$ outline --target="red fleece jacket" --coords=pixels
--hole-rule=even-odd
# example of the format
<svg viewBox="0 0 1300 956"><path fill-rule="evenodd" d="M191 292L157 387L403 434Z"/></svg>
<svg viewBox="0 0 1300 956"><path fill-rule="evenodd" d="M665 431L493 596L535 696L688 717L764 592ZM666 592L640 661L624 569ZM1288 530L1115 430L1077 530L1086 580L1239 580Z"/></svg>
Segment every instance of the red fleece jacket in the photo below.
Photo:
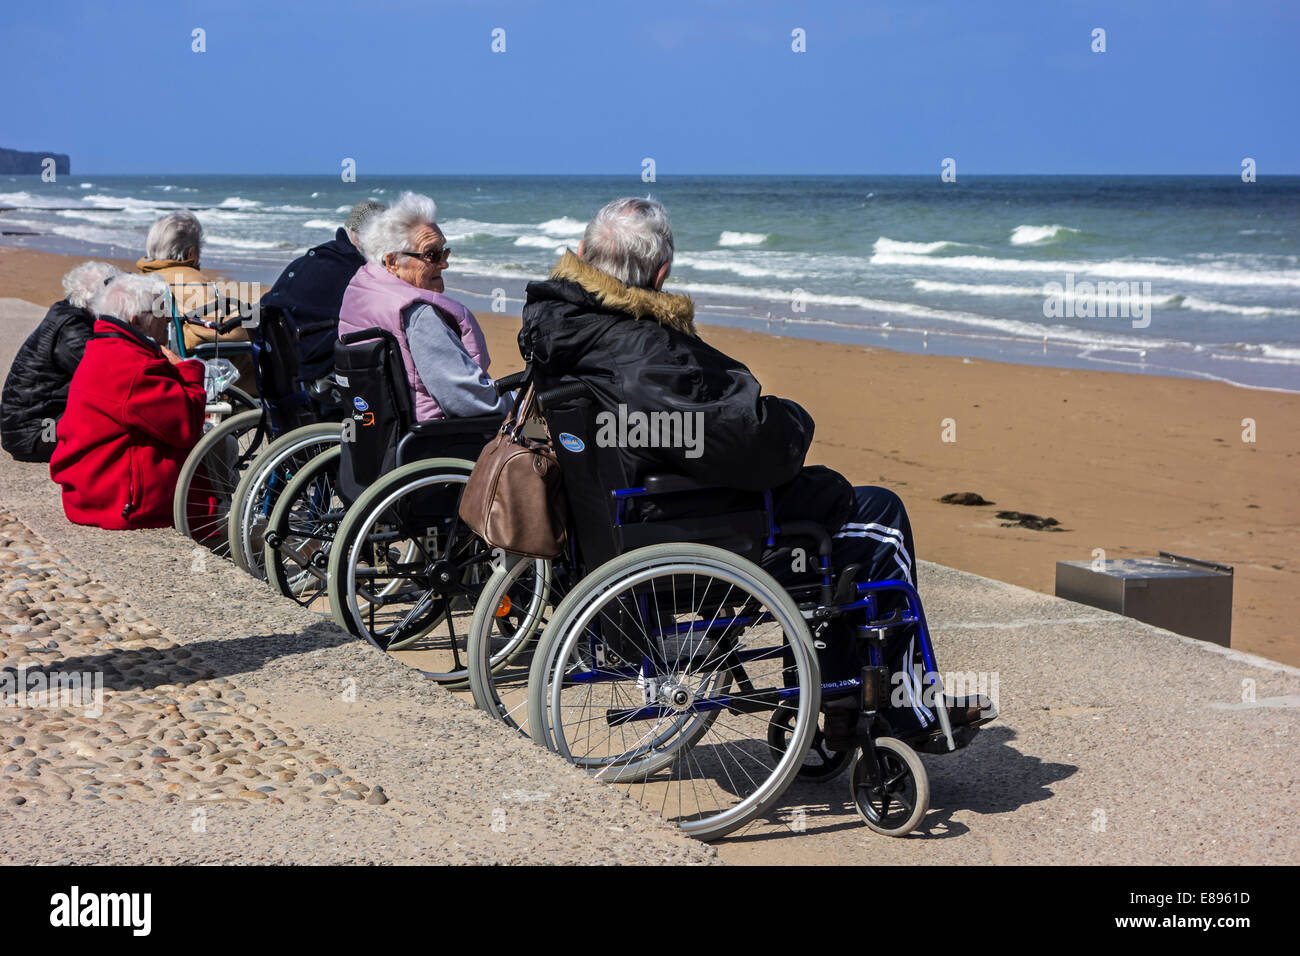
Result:
<svg viewBox="0 0 1300 956"><path fill-rule="evenodd" d="M110 529L132 529L172 525L172 500L179 473L187 455L202 434L205 400L203 363L190 359L173 366L152 342L132 328L114 320L98 318L93 332L111 337L92 337L71 382L66 411L57 423L57 446L50 461L50 477L62 486L64 512L72 522Z"/></svg>

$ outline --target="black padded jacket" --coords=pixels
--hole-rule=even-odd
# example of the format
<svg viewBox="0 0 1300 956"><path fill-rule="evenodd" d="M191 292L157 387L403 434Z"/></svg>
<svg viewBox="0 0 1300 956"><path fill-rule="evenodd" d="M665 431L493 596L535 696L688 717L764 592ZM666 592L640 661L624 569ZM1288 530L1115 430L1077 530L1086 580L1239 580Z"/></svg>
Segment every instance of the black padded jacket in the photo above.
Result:
<svg viewBox="0 0 1300 956"><path fill-rule="evenodd" d="M55 446L53 425L64 413L71 379L80 362L91 334L94 320L90 312L62 300L52 305L44 318L19 349L14 358L0 394L0 443L5 451L19 461L49 461Z"/></svg>
<svg viewBox="0 0 1300 956"><path fill-rule="evenodd" d="M532 360L540 385L564 377L581 379L618 429L616 443L625 471L635 482L656 471L685 474L706 485L748 491L774 490L778 517L805 517L837 529L852 505L852 486L837 473L821 467L804 468L804 460L814 434L814 420L795 401L762 394L761 385L745 365L708 344L695 333L692 301L685 296L628 287L568 253L547 281L529 283L519 343L522 356ZM639 446L618 416L635 425L634 413L678 412L703 425L694 448Z"/></svg>

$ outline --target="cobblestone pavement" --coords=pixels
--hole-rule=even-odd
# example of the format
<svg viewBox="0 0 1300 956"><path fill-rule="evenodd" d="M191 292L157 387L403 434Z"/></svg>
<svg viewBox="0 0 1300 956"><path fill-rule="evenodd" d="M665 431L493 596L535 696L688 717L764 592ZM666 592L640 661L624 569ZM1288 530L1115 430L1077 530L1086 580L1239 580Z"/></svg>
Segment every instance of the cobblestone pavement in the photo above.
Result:
<svg viewBox="0 0 1300 956"><path fill-rule="evenodd" d="M187 647L176 644L102 585L91 580L64 558L48 551L34 533L11 514L0 511L0 667L4 672L4 706L0 713L0 799L9 806L69 801L92 803L145 800L275 804L349 800L386 804L382 789L353 778L342 766L271 714L248 702L237 683L204 670Z"/></svg>

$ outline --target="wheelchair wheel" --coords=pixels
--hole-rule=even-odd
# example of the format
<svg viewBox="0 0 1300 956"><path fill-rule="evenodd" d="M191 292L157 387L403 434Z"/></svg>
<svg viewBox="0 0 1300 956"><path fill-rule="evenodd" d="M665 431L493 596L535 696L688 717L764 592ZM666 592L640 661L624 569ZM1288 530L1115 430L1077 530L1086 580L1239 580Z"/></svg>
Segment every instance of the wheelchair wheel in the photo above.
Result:
<svg viewBox="0 0 1300 956"><path fill-rule="evenodd" d="M816 782L827 781L837 776L850 761L852 751L835 751L827 749L822 729L818 726L798 774L799 778ZM784 703L773 712L768 724L768 744L775 750L785 750L792 734L796 713L795 708Z"/></svg>
<svg viewBox="0 0 1300 956"><path fill-rule="evenodd" d="M345 515L346 505L336 492L341 448L336 446L320 454L297 471L277 500L266 529L262 562L271 585L283 595L313 611L329 613L326 579L329 554L338 527Z"/></svg>
<svg viewBox="0 0 1300 956"><path fill-rule="evenodd" d="M266 577L263 559L263 536L278 497L298 469L341 440L341 425L334 423L317 423L292 430L271 442L256 458L244 472L234 493L228 518L227 531L231 558L237 566L261 580Z"/></svg>
<svg viewBox="0 0 1300 956"><path fill-rule="evenodd" d="M462 459L439 458L415 462L397 469L370 486L347 511L330 553L327 585L332 613L339 624L386 652L399 652L399 659L440 683L457 684L466 680L466 640L478 595L491 572L492 552L460 520L457 513L461 493L473 464Z"/></svg>
<svg viewBox="0 0 1300 956"><path fill-rule="evenodd" d="M476 605L467 641L467 662L469 683L476 706L527 735L527 683L533 643L545 623L548 607L560 597L552 593L552 566L550 561L514 557L496 568L484 586Z"/></svg>
<svg viewBox="0 0 1300 956"><path fill-rule="evenodd" d="M684 543L647 546L612 560L588 575L561 601L534 654L529 686L529 722L533 738L701 839L714 839L740 828L774 804L797 775L813 737L820 704L820 679L815 650L799 609L779 584L755 564L717 547ZM773 748L768 741L768 719L786 701L796 714L784 749Z"/></svg>
<svg viewBox="0 0 1300 956"><path fill-rule="evenodd" d="M183 464L173 496L173 517L175 528L224 558L229 552L227 524L234 492L242 476L265 437L259 426L262 414L260 410L250 410L226 418L201 437Z"/></svg>
<svg viewBox="0 0 1300 956"><path fill-rule="evenodd" d="M233 413L237 414L249 410L257 410L261 409L260 402L245 391L235 386L229 386L222 394L231 405Z"/></svg>
<svg viewBox="0 0 1300 956"><path fill-rule="evenodd" d="M910 746L892 737L877 737L874 742L881 786L873 787L868 777L868 764L860 747L855 753L850 766L850 794L859 815L870 829L886 836L903 836L915 829L929 808L930 793L928 775L918 755Z"/></svg>

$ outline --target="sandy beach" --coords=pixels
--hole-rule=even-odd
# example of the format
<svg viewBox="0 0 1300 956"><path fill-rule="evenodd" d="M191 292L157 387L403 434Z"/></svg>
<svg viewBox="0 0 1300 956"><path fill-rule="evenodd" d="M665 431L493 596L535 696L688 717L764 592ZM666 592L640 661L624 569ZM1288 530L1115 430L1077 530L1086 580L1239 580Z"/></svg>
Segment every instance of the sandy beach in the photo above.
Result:
<svg viewBox="0 0 1300 956"><path fill-rule="evenodd" d="M1300 640L1292 623L1300 612L1300 506L1292 493L1300 451L1300 395L1242 388L1214 382L1113 372L1070 370L894 352L772 336L706 325L701 332L715 346L747 363L769 392L798 400L817 421L817 436L809 460L836 468L856 483L887 485L902 495L912 516L918 557L1052 594L1057 560L1089 560L1102 548L1108 557L1151 556L1162 549L1235 566L1232 647L1291 664L1300 664ZM45 305L61 297L59 278L80 259L0 246L0 295ZM521 367L515 341L519 318L481 312L498 376ZM1054 518L1056 531L1035 531L997 519L1002 509ZM977 507L943 504L937 499L951 492L975 492L994 504ZM1245 418L1254 421L1254 441L1243 440Z"/></svg>

